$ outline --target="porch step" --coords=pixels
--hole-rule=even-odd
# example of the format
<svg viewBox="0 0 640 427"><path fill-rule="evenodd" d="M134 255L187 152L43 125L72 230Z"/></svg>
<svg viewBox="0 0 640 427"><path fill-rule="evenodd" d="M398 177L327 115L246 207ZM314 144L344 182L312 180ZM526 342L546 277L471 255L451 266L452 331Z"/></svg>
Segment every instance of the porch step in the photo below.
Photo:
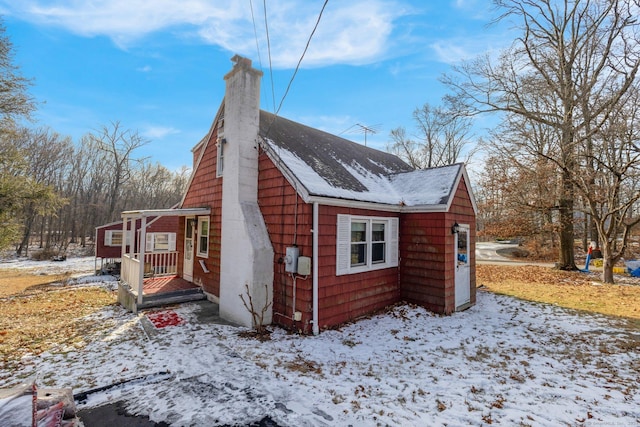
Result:
<svg viewBox="0 0 640 427"><path fill-rule="evenodd" d="M172 304L201 300L207 299L201 288L196 288L192 289L181 290L153 295L144 296L142 304L137 304L138 310Z"/></svg>

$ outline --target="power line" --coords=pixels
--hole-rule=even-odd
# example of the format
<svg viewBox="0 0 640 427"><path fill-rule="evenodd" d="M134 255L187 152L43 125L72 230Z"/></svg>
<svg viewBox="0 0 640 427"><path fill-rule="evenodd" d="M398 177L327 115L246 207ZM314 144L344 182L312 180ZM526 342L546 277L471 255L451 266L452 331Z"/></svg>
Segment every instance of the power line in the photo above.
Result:
<svg viewBox="0 0 640 427"><path fill-rule="evenodd" d="M309 47L312 38L316 31L322 16L327 4L328 4L328 0L325 1L319 14L313 29L308 39L304 50L297 64L293 74L291 78L283 96L277 109L275 113L277 116L287 95L289 91L295 77L298 71L302 61Z"/></svg>
<svg viewBox="0 0 640 427"><path fill-rule="evenodd" d="M325 0L317 19L313 29L306 43L305 47L297 64L293 74L288 84L284 94L274 114L275 116L268 128L265 134L266 139L273 123L277 118L277 116L290 89L298 71L302 61L308 49L313 36L315 33L322 17L324 11L328 3L328 0Z"/></svg>
<svg viewBox="0 0 640 427"><path fill-rule="evenodd" d="M253 0L249 0L251 13L252 20L254 31L254 35L256 43L256 49L258 57L260 68L262 71L263 67L260 51L258 34L257 32L257 28L254 13L253 4ZM275 101L274 104L275 106Z"/></svg>
<svg viewBox="0 0 640 427"><path fill-rule="evenodd" d="M265 27L268 51L269 66L271 86L272 92L273 106L275 111L275 93L273 75L272 59L269 33L267 17L267 11L266 0L263 0L264 18Z"/></svg>

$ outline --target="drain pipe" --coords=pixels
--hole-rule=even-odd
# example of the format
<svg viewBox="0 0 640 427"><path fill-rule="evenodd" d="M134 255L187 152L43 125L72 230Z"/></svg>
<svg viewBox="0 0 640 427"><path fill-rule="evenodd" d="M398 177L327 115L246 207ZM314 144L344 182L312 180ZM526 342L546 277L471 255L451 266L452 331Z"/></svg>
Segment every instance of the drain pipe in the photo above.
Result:
<svg viewBox="0 0 640 427"><path fill-rule="evenodd" d="M313 254L312 265L312 283L313 313L313 334L318 336L319 332L318 300L318 257L319 235L319 206L317 202L313 202L313 229L312 250Z"/></svg>

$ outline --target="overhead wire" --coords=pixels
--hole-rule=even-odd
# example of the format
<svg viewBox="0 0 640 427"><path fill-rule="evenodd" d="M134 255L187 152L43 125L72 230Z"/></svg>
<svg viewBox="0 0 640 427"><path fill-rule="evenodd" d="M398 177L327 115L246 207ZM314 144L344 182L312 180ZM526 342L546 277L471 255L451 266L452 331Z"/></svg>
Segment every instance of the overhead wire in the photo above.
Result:
<svg viewBox="0 0 640 427"><path fill-rule="evenodd" d="M262 63L259 44L259 40L257 32L257 28L255 18L253 6L253 0L249 0L254 33L254 37L256 42L256 49L260 66L261 70L262 68Z"/></svg>
<svg viewBox="0 0 640 427"><path fill-rule="evenodd" d="M290 79L284 94L278 106L274 113L274 118L271 122L265 133L264 139L266 139L268 135L272 125L275 121L284 102L288 94L302 62L307 51L310 45L310 43L318 27L324 11L328 3L328 0L325 0L314 26L308 38L304 49L297 63L295 70ZM266 22L266 15L265 17L265 24ZM265 11L266 14L266 8ZM270 59L271 62L271 56Z"/></svg>
<svg viewBox="0 0 640 427"><path fill-rule="evenodd" d="M267 14L267 9L266 0L263 0L264 18L265 27L267 43L268 53L269 64L270 78L272 93L273 107L275 111L275 102L276 104L275 96L275 92L273 74L272 60L270 40L268 25Z"/></svg>
<svg viewBox="0 0 640 427"><path fill-rule="evenodd" d="M254 36L256 43L256 50L258 58L260 70L262 71L263 70L263 66L261 58L259 39L257 31L257 27L254 12L253 4L253 0L249 0L252 20L254 32ZM263 86L263 92L264 90L266 95L266 90ZM275 105L275 101L274 99L274 103Z"/></svg>
<svg viewBox="0 0 640 427"><path fill-rule="evenodd" d="M277 116L289 91L298 71L302 61L309 47L311 40L317 29L322 16L327 4L328 4L328 0L325 0L317 19L313 29L308 39L304 49L294 71L283 96L277 109L275 113Z"/></svg>

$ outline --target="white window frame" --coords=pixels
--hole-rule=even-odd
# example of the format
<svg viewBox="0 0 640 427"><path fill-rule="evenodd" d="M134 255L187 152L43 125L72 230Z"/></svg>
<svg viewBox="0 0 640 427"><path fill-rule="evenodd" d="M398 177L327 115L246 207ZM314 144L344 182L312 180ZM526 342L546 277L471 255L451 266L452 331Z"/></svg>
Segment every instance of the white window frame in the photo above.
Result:
<svg viewBox="0 0 640 427"><path fill-rule="evenodd" d="M224 168L224 145L226 144L226 140L222 134L217 139L216 144L217 150L216 173L216 177L222 177Z"/></svg>
<svg viewBox="0 0 640 427"><path fill-rule="evenodd" d="M147 233L145 237L146 252L169 252L176 251L176 233L166 232L157 232L153 233ZM168 244L166 249L161 249L157 248L158 237L163 235L167 236L167 242Z"/></svg>
<svg viewBox="0 0 640 427"><path fill-rule="evenodd" d="M399 253L398 246L399 224L399 219L395 217L373 217L338 214L337 219L336 248L336 276L343 275L352 274L389 268L398 266L398 257ZM351 235L352 223L364 223L366 224L366 259L364 264L355 265L351 266ZM373 224L384 224L385 230L385 238L384 242L385 246L384 262L372 262L372 257L373 253L372 248L372 236Z"/></svg>
<svg viewBox="0 0 640 427"><path fill-rule="evenodd" d="M116 247L121 247L122 245L121 243L115 244L113 242L113 236L114 234L118 234L122 235L123 232L122 229L118 229L120 230L105 230L105 235L104 244L105 246ZM129 246L131 241L131 231L128 231L126 237L126 246Z"/></svg>
<svg viewBox="0 0 640 427"><path fill-rule="evenodd" d="M204 258L208 258L209 251L210 231L210 216L204 216L202 217L198 217L197 234L197 245L196 256ZM202 249L202 237L206 238L206 247ZM206 224L207 231L206 235L202 232L203 228L203 224Z"/></svg>

